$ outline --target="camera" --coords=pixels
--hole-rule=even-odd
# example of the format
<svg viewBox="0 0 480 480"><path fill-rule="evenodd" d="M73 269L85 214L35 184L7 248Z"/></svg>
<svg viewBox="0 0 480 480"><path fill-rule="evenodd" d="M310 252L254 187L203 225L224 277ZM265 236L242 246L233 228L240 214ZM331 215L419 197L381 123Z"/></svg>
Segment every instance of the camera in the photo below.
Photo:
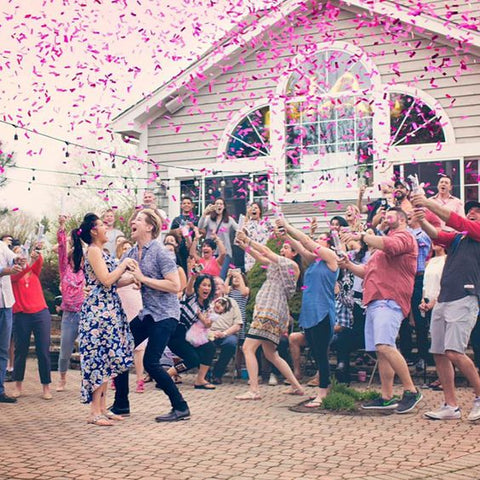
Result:
<svg viewBox="0 0 480 480"><path fill-rule="evenodd" d="M384 208L387 207L388 204L386 199L384 198L382 198L380 202L380 206Z"/></svg>
<svg viewBox="0 0 480 480"><path fill-rule="evenodd" d="M200 274L203 271L204 267L202 264L196 263L192 268L192 273L196 274Z"/></svg>

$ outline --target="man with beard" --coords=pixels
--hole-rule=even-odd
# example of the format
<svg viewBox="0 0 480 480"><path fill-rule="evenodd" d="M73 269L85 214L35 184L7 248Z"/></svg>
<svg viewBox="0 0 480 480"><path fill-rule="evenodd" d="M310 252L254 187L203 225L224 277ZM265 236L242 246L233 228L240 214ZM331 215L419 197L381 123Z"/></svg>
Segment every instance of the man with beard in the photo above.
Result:
<svg viewBox="0 0 480 480"><path fill-rule="evenodd" d="M408 197L410 190L409 186L405 183L398 179L394 182L394 187L393 194L394 198L395 206L400 208L406 213L410 212L414 209L411 203L408 199Z"/></svg>
<svg viewBox="0 0 480 480"><path fill-rule="evenodd" d="M194 204L191 197L186 196L182 198L181 207L181 214L173 219L170 229L171 229L171 233L175 233L176 237L181 239L179 243L178 252L182 268L187 272L187 261L189 254L189 250L193 238L194 226L198 226L198 217L193 213Z"/></svg>
<svg viewBox="0 0 480 480"><path fill-rule="evenodd" d="M361 405L365 409L393 410L400 414L410 412L423 397L414 385L406 361L396 348L396 340L402 320L410 311L410 300L412 295L417 264L418 247L414 237L407 229L407 215L402 209L395 207L386 212L385 219L389 226L387 235L379 236L364 232L351 235L360 238L375 250L366 265L355 264L345 256L339 262L339 267L346 268L364 280L363 302L366 306L365 347L367 351L376 351L378 360L381 385L381 397ZM395 374L399 377L404 389L403 397L399 399L393 396L393 385ZM395 278L395 288L392 288L392 278Z"/></svg>

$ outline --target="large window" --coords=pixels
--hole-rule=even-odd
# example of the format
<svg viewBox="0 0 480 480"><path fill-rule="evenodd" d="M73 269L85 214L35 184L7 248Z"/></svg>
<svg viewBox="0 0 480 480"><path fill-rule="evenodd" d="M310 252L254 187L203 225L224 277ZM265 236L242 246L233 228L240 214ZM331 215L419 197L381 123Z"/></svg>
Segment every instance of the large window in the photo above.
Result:
<svg viewBox="0 0 480 480"><path fill-rule="evenodd" d="M445 142L445 137L442 126L442 118L431 108L419 99L407 94L399 93L392 93L390 96L390 133L392 146L398 146Z"/></svg>
<svg viewBox="0 0 480 480"><path fill-rule="evenodd" d="M247 158L268 156L270 152L269 135L270 137L270 110L268 106L264 106L253 111L244 117L237 125L229 137L226 154L228 158Z"/></svg>
<svg viewBox="0 0 480 480"><path fill-rule="evenodd" d="M344 189L349 177L363 176L371 182L373 151L371 93L372 83L370 74L358 57L344 51L336 50L327 50L319 53L298 67L290 78L287 86L286 125L286 154L287 190L300 190L302 183L307 188L322 182L339 182L338 189Z"/></svg>
<svg viewBox="0 0 480 480"><path fill-rule="evenodd" d="M464 171L465 187L464 197L465 201L479 201L480 197L479 186L480 179L479 170L479 162L478 157L474 159L470 158L464 160Z"/></svg>

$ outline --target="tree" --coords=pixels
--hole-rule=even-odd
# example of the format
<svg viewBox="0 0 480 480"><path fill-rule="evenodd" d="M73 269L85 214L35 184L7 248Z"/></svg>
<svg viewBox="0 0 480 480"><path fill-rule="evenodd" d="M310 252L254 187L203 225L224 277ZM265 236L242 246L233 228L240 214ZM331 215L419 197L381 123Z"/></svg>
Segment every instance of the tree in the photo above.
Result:
<svg viewBox="0 0 480 480"><path fill-rule="evenodd" d="M0 141L0 188L6 185L8 181L6 174L7 168L16 165L13 157L13 153L7 153L2 150L2 144Z"/></svg>

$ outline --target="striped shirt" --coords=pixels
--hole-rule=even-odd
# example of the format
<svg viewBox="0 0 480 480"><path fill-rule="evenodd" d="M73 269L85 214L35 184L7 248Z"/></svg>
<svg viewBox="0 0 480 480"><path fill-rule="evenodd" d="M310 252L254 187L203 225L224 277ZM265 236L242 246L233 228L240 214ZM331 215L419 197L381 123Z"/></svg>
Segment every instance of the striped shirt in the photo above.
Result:
<svg viewBox="0 0 480 480"><path fill-rule="evenodd" d="M208 311L208 307L203 307L198 303L197 298L198 297L194 294L188 297L185 293L180 302L180 319L179 323L183 325L187 331L195 322L199 321L198 320L198 311L204 312Z"/></svg>
<svg viewBox="0 0 480 480"><path fill-rule="evenodd" d="M243 322L241 329L238 334L238 335L241 340L245 339L246 327L246 307L248 302L249 296L245 296L241 294L239 290L232 288L228 296L237 302L241 315Z"/></svg>

